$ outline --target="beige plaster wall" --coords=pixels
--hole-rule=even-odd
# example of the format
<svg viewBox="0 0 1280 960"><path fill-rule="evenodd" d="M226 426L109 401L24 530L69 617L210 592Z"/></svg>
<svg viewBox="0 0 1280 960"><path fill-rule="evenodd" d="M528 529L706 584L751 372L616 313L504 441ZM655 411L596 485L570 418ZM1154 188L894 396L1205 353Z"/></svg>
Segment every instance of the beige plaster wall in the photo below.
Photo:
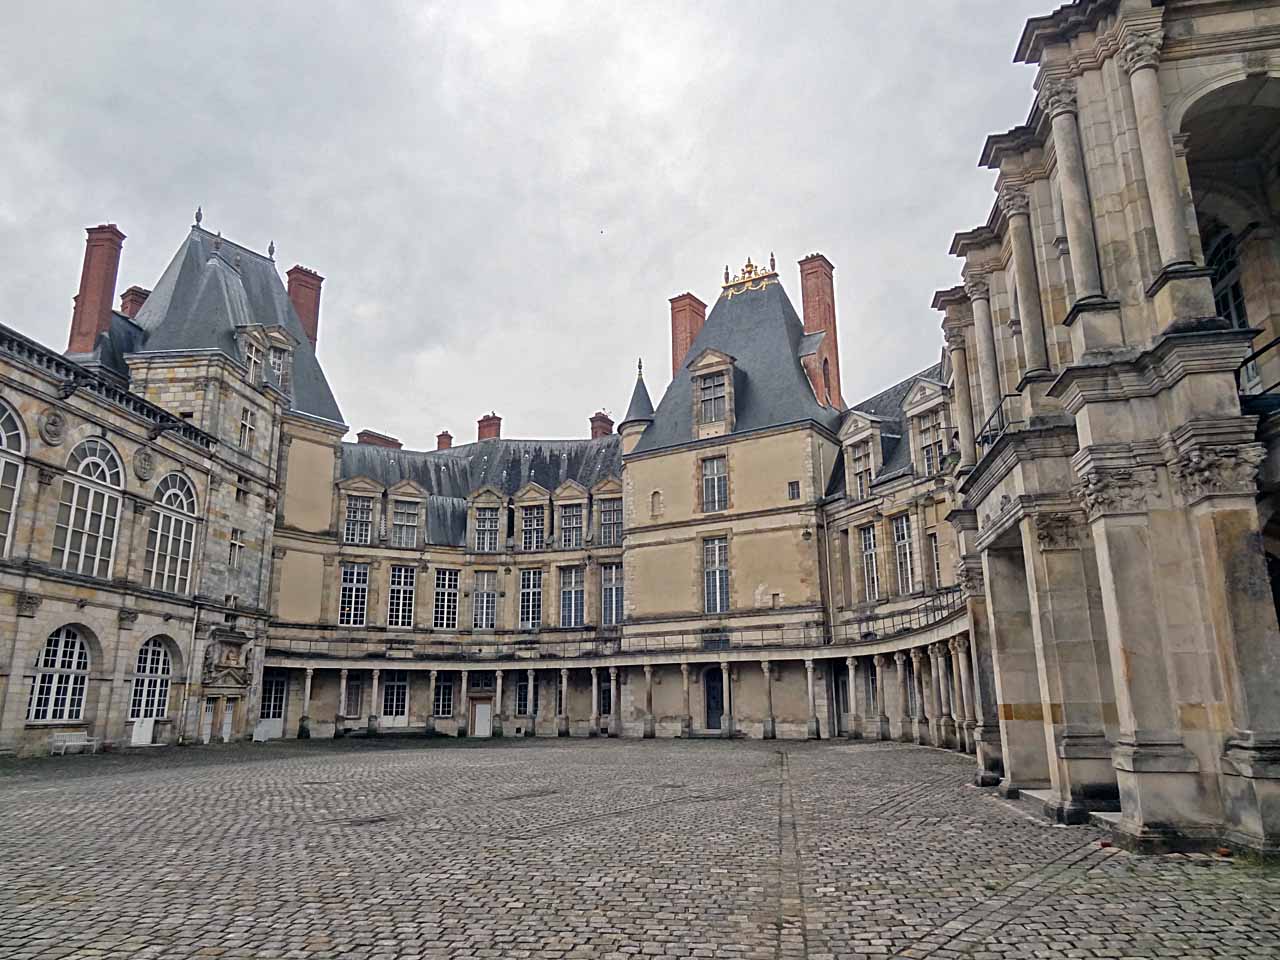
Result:
<svg viewBox="0 0 1280 960"><path fill-rule="evenodd" d="M334 451L332 447L295 437L289 445L286 486L284 498L284 521L287 525L311 532L323 532L329 528L333 493Z"/></svg>

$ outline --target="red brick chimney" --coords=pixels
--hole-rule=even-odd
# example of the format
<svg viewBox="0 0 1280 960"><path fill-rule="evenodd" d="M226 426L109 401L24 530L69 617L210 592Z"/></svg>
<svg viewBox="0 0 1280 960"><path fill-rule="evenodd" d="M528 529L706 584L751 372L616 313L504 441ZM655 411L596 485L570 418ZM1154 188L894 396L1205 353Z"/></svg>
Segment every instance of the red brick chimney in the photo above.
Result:
<svg viewBox="0 0 1280 960"><path fill-rule="evenodd" d="M437 450L443 450L452 448L452 434L447 430L437 434Z"/></svg>
<svg viewBox="0 0 1280 960"><path fill-rule="evenodd" d="M296 265L287 272L288 284L288 296L307 336L313 346L317 344L318 330L318 320L321 286L324 278L317 273L300 265Z"/></svg>
<svg viewBox="0 0 1280 960"><path fill-rule="evenodd" d="M86 248L78 295L76 296L67 352L74 354L88 353L92 351L100 334L110 328L120 255L125 236L113 223L87 228Z"/></svg>
<svg viewBox="0 0 1280 960"><path fill-rule="evenodd" d="M359 443L394 449L402 449L402 442L396 438L366 429L358 432L357 437L357 442Z"/></svg>
<svg viewBox="0 0 1280 960"><path fill-rule="evenodd" d="M674 377L685 361L688 352L705 321L706 305L691 293L687 292L671 299L672 372Z"/></svg>
<svg viewBox="0 0 1280 960"><path fill-rule="evenodd" d="M603 411L599 411L590 418L591 432L591 438L596 439L610 435L613 431L614 423L612 419Z"/></svg>
<svg viewBox="0 0 1280 960"><path fill-rule="evenodd" d="M491 412L490 414L483 417L478 420L478 430L477 439L481 441L489 439L500 439L502 418Z"/></svg>
<svg viewBox="0 0 1280 960"><path fill-rule="evenodd" d="M135 317L150 294L150 290L135 285L128 288L121 296L120 312L131 319Z"/></svg>
<svg viewBox="0 0 1280 960"><path fill-rule="evenodd" d="M834 267L821 253L814 253L800 261L804 327L806 333L822 332L826 334L819 348L813 364L808 368L815 393L820 402L843 410L833 279Z"/></svg>

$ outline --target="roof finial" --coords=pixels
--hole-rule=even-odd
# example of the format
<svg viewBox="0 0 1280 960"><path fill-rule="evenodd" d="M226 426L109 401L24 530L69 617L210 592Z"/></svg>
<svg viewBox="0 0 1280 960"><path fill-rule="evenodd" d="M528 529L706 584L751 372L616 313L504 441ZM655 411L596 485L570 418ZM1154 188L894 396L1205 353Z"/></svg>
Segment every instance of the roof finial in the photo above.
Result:
<svg viewBox="0 0 1280 960"><path fill-rule="evenodd" d="M726 263L724 271L724 283L727 284L730 282L730 271L728 266Z"/></svg>
<svg viewBox="0 0 1280 960"><path fill-rule="evenodd" d="M643 363L642 358L638 358L637 368L638 372L638 379L643 379Z"/></svg>
<svg viewBox="0 0 1280 960"><path fill-rule="evenodd" d="M214 244L214 248L215 252L220 251L221 246L222 242L221 232L219 231L215 238Z"/></svg>
<svg viewBox="0 0 1280 960"><path fill-rule="evenodd" d="M201 224L203 217L202 211L202 207L198 205L194 218L196 227Z"/></svg>
<svg viewBox="0 0 1280 960"><path fill-rule="evenodd" d="M774 253L771 250L769 261L769 268L770 272L775 272L776 268Z"/></svg>
<svg viewBox="0 0 1280 960"><path fill-rule="evenodd" d="M269 241L268 252L269 259L274 260L275 246L273 241Z"/></svg>

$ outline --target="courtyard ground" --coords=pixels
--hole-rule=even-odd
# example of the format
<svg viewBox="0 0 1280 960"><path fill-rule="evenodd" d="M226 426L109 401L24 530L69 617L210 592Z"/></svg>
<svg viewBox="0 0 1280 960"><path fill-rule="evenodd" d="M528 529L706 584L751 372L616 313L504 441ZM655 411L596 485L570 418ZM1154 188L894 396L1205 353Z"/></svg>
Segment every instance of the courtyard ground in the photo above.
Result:
<svg viewBox="0 0 1280 960"><path fill-rule="evenodd" d="M0 763L0 958L317 958L605 958L634 957L795 958L1263 957L1280 955L1280 871L1209 856L1138 857L1101 845L1095 828L1054 826L970 783L972 759L937 750L889 743L777 743L698 741L500 741L481 744L387 740L238 745Z"/></svg>

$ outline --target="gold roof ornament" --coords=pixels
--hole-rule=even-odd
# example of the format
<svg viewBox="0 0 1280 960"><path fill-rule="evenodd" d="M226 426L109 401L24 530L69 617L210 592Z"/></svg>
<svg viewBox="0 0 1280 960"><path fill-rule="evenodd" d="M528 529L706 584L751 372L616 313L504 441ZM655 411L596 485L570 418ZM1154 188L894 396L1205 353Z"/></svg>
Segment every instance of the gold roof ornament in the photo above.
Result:
<svg viewBox="0 0 1280 960"><path fill-rule="evenodd" d="M729 297L752 290L761 290L773 283L778 282L774 256L771 252L768 267L756 266L749 256L740 271L731 277L727 265L724 272L723 295Z"/></svg>

